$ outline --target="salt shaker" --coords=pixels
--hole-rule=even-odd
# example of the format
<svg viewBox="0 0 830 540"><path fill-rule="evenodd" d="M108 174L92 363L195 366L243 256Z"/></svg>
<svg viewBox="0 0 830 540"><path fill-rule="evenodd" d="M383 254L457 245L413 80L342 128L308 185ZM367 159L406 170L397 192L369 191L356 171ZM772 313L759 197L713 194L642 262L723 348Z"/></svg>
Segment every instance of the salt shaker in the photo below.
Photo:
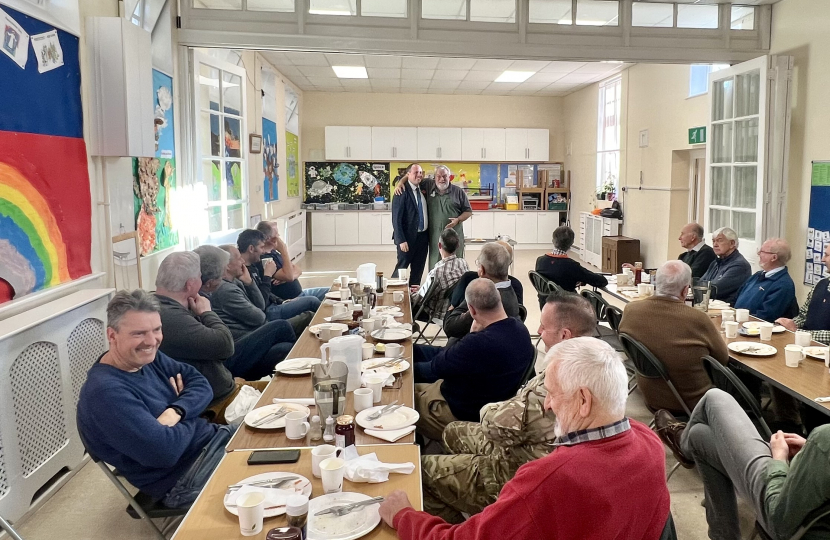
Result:
<svg viewBox="0 0 830 540"><path fill-rule="evenodd" d="M311 421L308 433L309 441L314 442L322 440L323 435L320 417L316 415L311 418Z"/></svg>
<svg viewBox="0 0 830 540"><path fill-rule="evenodd" d="M323 439L326 443L330 443L334 441L335 437L335 421L333 417L329 416L326 421L325 431L323 435Z"/></svg>

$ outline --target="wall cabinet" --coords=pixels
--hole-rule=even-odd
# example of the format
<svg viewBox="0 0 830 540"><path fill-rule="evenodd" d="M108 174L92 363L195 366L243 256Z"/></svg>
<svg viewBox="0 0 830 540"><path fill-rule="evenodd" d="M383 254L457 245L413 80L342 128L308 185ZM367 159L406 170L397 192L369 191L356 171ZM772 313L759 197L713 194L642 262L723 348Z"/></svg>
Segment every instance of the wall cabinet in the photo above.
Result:
<svg viewBox="0 0 830 540"><path fill-rule="evenodd" d="M541 228L542 219L546 217L546 213L517 212L515 215L515 240L520 244L541 243L537 241L537 228ZM554 212L555 221L558 223L558 212Z"/></svg>
<svg viewBox="0 0 830 540"><path fill-rule="evenodd" d="M495 128L462 128L462 161L500 162L505 160L505 129Z"/></svg>
<svg viewBox="0 0 830 540"><path fill-rule="evenodd" d="M520 161L543 162L549 160L549 130L543 129L506 128L505 131L505 161Z"/></svg>
<svg viewBox="0 0 830 540"><path fill-rule="evenodd" d="M372 160L372 141L371 128L366 126L326 126L325 131L326 160Z"/></svg>
<svg viewBox="0 0 830 540"><path fill-rule="evenodd" d="M311 213L312 219L312 246L332 246L336 245L335 230L336 232L335 215L331 213L316 213Z"/></svg>
<svg viewBox="0 0 830 540"><path fill-rule="evenodd" d="M538 216L536 235L536 243L540 244L544 244L552 246L552 234L555 229L559 227L560 223L560 219L559 212L540 212ZM516 241L520 241L518 237Z"/></svg>
<svg viewBox="0 0 830 540"><path fill-rule="evenodd" d="M499 212L493 214L493 228L494 234L491 238L495 238L506 235L516 240L516 214L511 212Z"/></svg>
<svg viewBox="0 0 830 540"><path fill-rule="evenodd" d="M429 160L458 161L462 160L462 128L417 128L418 160Z"/></svg>
<svg viewBox="0 0 830 540"><path fill-rule="evenodd" d="M358 242L362 245L380 245L382 234L382 218L381 213L373 213L363 212L358 214Z"/></svg>
<svg viewBox="0 0 830 540"><path fill-rule="evenodd" d="M349 245L359 243L359 214L354 211L349 213L338 213L334 214L335 218L334 227L335 225L335 244L339 246L342 245Z"/></svg>
<svg viewBox="0 0 830 540"><path fill-rule="evenodd" d="M472 220L471 229L471 238L478 239L491 239L495 238L495 228L494 224L495 216L494 212L481 212L479 213L474 213L470 219Z"/></svg>
<svg viewBox="0 0 830 540"><path fill-rule="evenodd" d="M397 160L410 161L418 159L418 147L417 128L413 127L371 127L371 146L372 160L381 161L388 161Z"/></svg>

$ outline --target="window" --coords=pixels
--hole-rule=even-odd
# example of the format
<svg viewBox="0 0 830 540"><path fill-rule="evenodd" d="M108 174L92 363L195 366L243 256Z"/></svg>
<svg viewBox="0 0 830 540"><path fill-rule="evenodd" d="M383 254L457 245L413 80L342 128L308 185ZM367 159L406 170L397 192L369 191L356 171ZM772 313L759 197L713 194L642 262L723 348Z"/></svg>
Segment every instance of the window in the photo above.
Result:
<svg viewBox="0 0 830 540"><path fill-rule="evenodd" d="M597 160L597 187L599 191L602 186L610 183L617 190L619 176L620 156L620 119L621 97L621 79L617 78L602 85L599 90Z"/></svg>
<svg viewBox="0 0 830 540"><path fill-rule="evenodd" d="M689 97L692 97L708 93L709 74L729 67L727 64L692 64L690 71L690 80Z"/></svg>
<svg viewBox="0 0 830 540"><path fill-rule="evenodd" d="M197 173L206 191L208 226L209 233L213 233L244 228L247 221L247 182L246 151L245 100L242 85L246 77L244 69L233 65L199 56L196 63L196 92L195 101L197 112L195 135L197 148L195 152Z"/></svg>
<svg viewBox="0 0 830 540"><path fill-rule="evenodd" d="M313 14L339 16L355 16L357 13L356 0L310 0L309 5L309 13Z"/></svg>
<svg viewBox="0 0 830 540"><path fill-rule="evenodd" d="M619 2L616 0L578 0L577 5L576 24L588 26L618 26L619 22Z"/></svg>
<svg viewBox="0 0 830 540"><path fill-rule="evenodd" d="M242 0L193 0L193 7L200 9L229 10L242 10Z"/></svg>
<svg viewBox="0 0 830 540"><path fill-rule="evenodd" d="M294 0L248 0L246 9L250 11L261 11L284 12L289 13L294 12Z"/></svg>
<svg viewBox="0 0 830 540"><path fill-rule="evenodd" d="M731 8L731 24L730 28L733 30L754 30L755 14L755 8L751 6L743 6L733 5Z"/></svg>
<svg viewBox="0 0 830 540"><path fill-rule="evenodd" d="M529 23L560 24L569 25L573 24L573 16L572 9L573 5L571 0L529 0Z"/></svg>
<svg viewBox="0 0 830 540"><path fill-rule="evenodd" d="M718 21L719 5L677 5L677 28L718 29Z"/></svg>
<svg viewBox="0 0 830 540"><path fill-rule="evenodd" d="M361 15L375 17L394 17L403 18L407 17L407 0L362 0L361 5Z"/></svg>
<svg viewBox="0 0 830 540"><path fill-rule="evenodd" d="M467 20L467 0L422 0L422 18L427 19L438 19L463 20Z"/></svg>
<svg viewBox="0 0 830 540"><path fill-rule="evenodd" d="M516 0L471 0L470 5L470 21L513 23L516 21Z"/></svg>
<svg viewBox="0 0 830 540"><path fill-rule="evenodd" d="M641 27L672 27L674 22L674 5L670 3L653 3L640 2L632 4L632 26Z"/></svg>

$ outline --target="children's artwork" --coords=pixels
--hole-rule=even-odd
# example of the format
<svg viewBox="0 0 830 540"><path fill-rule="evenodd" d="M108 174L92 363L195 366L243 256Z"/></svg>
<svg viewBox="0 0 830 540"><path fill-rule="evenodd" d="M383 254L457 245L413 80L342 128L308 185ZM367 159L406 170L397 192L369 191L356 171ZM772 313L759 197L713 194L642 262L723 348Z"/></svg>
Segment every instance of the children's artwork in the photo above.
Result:
<svg viewBox="0 0 830 540"><path fill-rule="evenodd" d="M157 70L153 70L152 74L155 104L154 109L154 125L156 157L168 159L175 157L175 150L173 96L173 81L171 77Z"/></svg>
<svg viewBox="0 0 830 540"><path fill-rule="evenodd" d="M390 189L390 163L360 162L306 162L305 169L306 203L327 203L332 202L355 203L372 203L377 196L389 201Z"/></svg>
<svg viewBox="0 0 830 540"><path fill-rule="evenodd" d="M60 30L55 33L62 49L64 66L41 74L34 63L26 64L29 35L53 32L54 27L10 8L0 12L0 49L17 64L0 55L0 153L0 303L90 274L91 234L91 207L87 155L84 141L78 38Z"/></svg>
<svg viewBox="0 0 830 540"><path fill-rule="evenodd" d="M299 197L300 193L299 182L299 154L298 135L286 130L285 135L286 140L287 178L287 197Z"/></svg>
<svg viewBox="0 0 830 540"><path fill-rule="evenodd" d="M813 161L812 166L810 208L809 212L805 259L805 268L804 283L812 285L828 275L827 269L822 261L826 247L826 241L830 239L830 214L827 210L830 206L830 162L824 161Z"/></svg>
<svg viewBox="0 0 830 540"><path fill-rule="evenodd" d="M277 128L276 123L263 117L262 122L262 145L263 167L263 187L264 201L267 202L279 200L278 186L279 178L278 172L277 147Z"/></svg>
<svg viewBox="0 0 830 540"><path fill-rule="evenodd" d="M35 53L35 56L38 63L38 72L43 73L59 67L63 65L63 55L57 35L57 31L53 30L52 31L32 36L31 37L32 47Z"/></svg>

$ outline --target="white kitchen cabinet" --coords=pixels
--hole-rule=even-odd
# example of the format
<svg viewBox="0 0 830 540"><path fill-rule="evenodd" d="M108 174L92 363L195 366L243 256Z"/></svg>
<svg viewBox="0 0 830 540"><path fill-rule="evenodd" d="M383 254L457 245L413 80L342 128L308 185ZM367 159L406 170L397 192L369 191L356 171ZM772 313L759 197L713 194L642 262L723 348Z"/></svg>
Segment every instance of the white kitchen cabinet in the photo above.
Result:
<svg viewBox="0 0 830 540"><path fill-rule="evenodd" d="M429 160L458 161L462 160L462 128L417 128L417 150L418 160Z"/></svg>
<svg viewBox="0 0 830 540"><path fill-rule="evenodd" d="M495 238L506 235L513 239L516 239L516 218L517 214L512 212L500 212L493 211L493 228L494 236L485 238Z"/></svg>
<svg viewBox="0 0 830 540"><path fill-rule="evenodd" d="M475 216L475 214L474 214L462 223L464 238L472 238L472 222Z"/></svg>
<svg viewBox="0 0 830 540"><path fill-rule="evenodd" d="M348 212L344 213L334 213L335 220L334 223L335 244L339 246L342 245L351 245L359 243L359 213L355 212Z"/></svg>
<svg viewBox="0 0 830 540"><path fill-rule="evenodd" d="M393 237L393 233L394 231L392 221L391 212L381 212L381 245L395 245Z"/></svg>
<svg viewBox="0 0 830 540"><path fill-rule="evenodd" d="M549 161L549 130L545 129L527 129L528 160L536 162L545 162Z"/></svg>
<svg viewBox="0 0 830 540"><path fill-rule="evenodd" d="M325 126L325 138L326 160L372 160L372 128L365 126Z"/></svg>
<svg viewBox="0 0 830 540"><path fill-rule="evenodd" d="M358 243L362 245L380 245L382 242L382 214L373 212L362 212L358 214Z"/></svg>
<svg viewBox="0 0 830 540"><path fill-rule="evenodd" d="M462 159L465 161L500 162L505 160L505 130L500 128L462 128Z"/></svg>
<svg viewBox="0 0 830 540"><path fill-rule="evenodd" d="M335 215L331 213L312 212L312 246L332 246L336 245L335 230L336 230L335 219Z"/></svg>
<svg viewBox="0 0 830 540"><path fill-rule="evenodd" d="M505 161L529 161L538 162L549 161L549 130L544 129L507 128L505 131Z"/></svg>
<svg viewBox="0 0 830 540"><path fill-rule="evenodd" d="M413 127L371 127L371 144L372 160L387 161L397 160L410 161L418 159L417 146L417 128Z"/></svg>
<svg viewBox="0 0 830 540"><path fill-rule="evenodd" d="M552 233L559 226L560 218L560 212L539 212L537 216L537 227L535 231L536 237L535 242L541 244L552 245Z"/></svg>
<svg viewBox="0 0 830 540"><path fill-rule="evenodd" d="M537 243L537 212L517 212L515 215L515 235L513 238L520 244L530 244ZM538 213L540 218L543 213Z"/></svg>
<svg viewBox="0 0 830 540"><path fill-rule="evenodd" d="M474 239L493 239L495 236L494 220L495 214L494 212L483 211L474 214L471 229L471 237Z"/></svg>
<svg viewBox="0 0 830 540"><path fill-rule="evenodd" d="M602 267L602 236L617 236L619 232L620 220L612 218L605 218L584 212L580 214L580 238L583 244L582 260L597 267ZM582 227L583 219L585 225Z"/></svg>

